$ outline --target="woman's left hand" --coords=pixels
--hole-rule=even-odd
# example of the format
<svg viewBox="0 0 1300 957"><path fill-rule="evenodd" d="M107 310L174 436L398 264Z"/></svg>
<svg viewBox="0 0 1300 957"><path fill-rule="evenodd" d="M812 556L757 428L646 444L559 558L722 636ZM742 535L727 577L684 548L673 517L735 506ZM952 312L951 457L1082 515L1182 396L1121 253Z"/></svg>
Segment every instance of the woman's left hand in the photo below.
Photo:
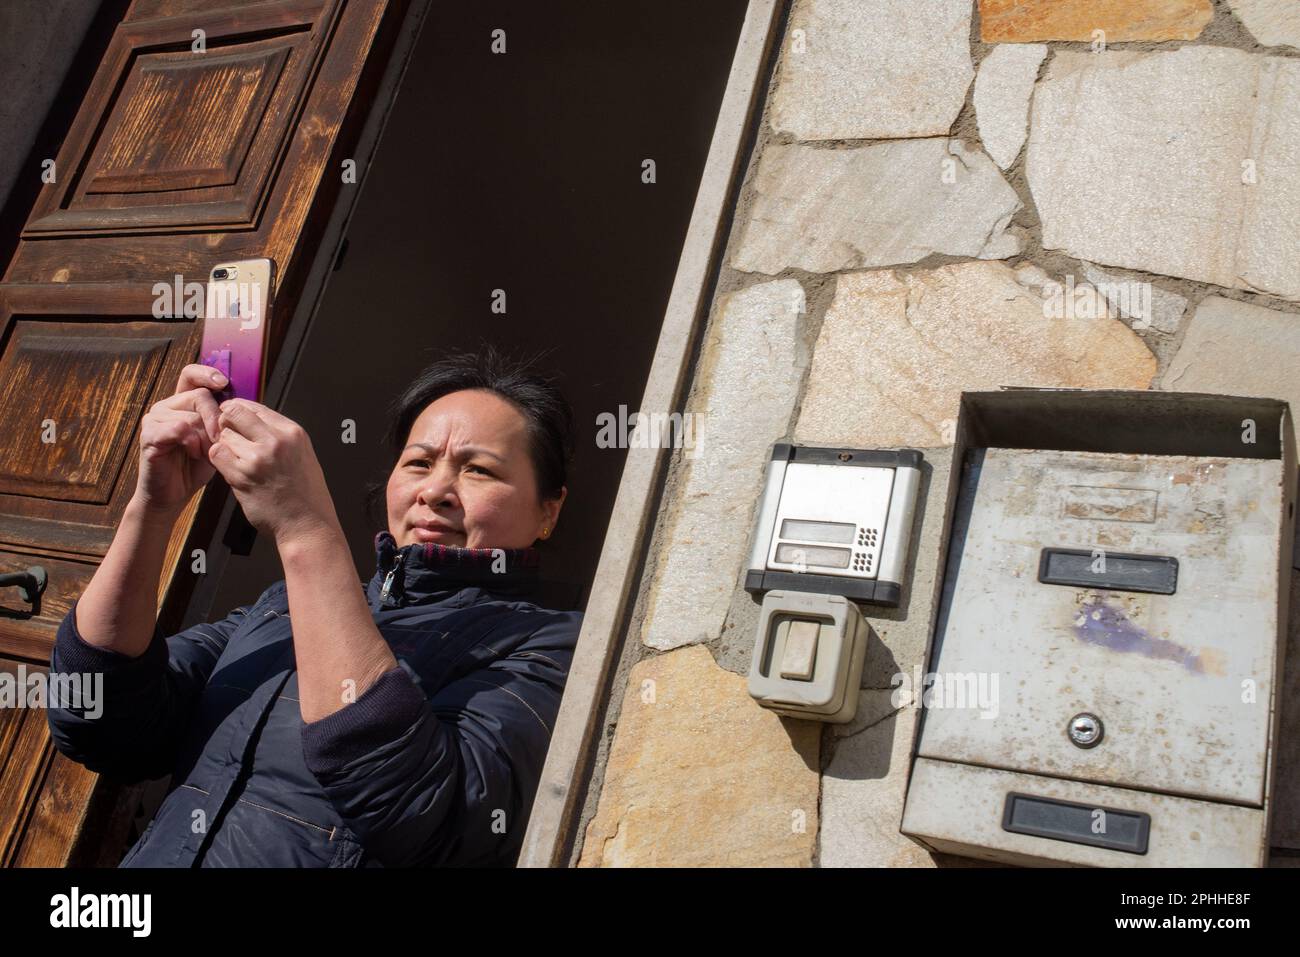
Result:
<svg viewBox="0 0 1300 957"><path fill-rule="evenodd" d="M338 526L337 514L308 433L297 423L260 403L236 398L220 403L219 438L209 449L209 459L230 485L250 524L273 536L279 545L296 534L309 536Z"/></svg>

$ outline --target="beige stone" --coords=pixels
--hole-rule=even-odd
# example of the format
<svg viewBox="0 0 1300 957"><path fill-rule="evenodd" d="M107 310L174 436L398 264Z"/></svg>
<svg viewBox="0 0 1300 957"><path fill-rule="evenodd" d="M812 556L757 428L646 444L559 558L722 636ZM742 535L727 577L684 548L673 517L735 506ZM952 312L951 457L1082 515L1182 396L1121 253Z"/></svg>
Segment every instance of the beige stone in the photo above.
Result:
<svg viewBox="0 0 1300 957"><path fill-rule="evenodd" d="M1040 296L1053 301L1060 312L1070 311L1073 315L1126 319L1134 331L1153 330L1169 338L1177 331L1189 301L1185 297L1161 288L1145 279L1125 277L1117 273L1104 271L1088 263L1082 263L1082 276L1072 273L1057 279L1050 276L1037 266L1025 263L1017 267L1015 273L1021 284L1038 292Z"/></svg>
<svg viewBox="0 0 1300 957"><path fill-rule="evenodd" d="M1300 49L1300 0L1228 0L1229 7L1258 43L1267 46L1278 46L1285 45Z"/></svg>
<svg viewBox="0 0 1300 957"><path fill-rule="evenodd" d="M1186 46L1169 52L1100 54L1058 50L1035 92L1026 162L1027 178L1042 221L1042 245L1093 262L1300 299L1300 177L1296 176L1296 156L1300 154L1300 60L1251 54L1235 49L1207 46Z"/></svg>
<svg viewBox="0 0 1300 957"><path fill-rule="evenodd" d="M968 0L799 0L792 11L770 114L772 128L803 140L912 137L947 134L961 109L973 75L969 39L972 6Z"/></svg>
<svg viewBox="0 0 1300 957"><path fill-rule="evenodd" d="M835 752L823 775L819 845L819 864L823 867L935 867L932 854L900 832L912 740L919 711L914 705L895 709L891 702L892 691L885 690L863 690L858 713L866 718L861 727L835 741Z"/></svg>
<svg viewBox="0 0 1300 957"><path fill-rule="evenodd" d="M797 337L799 315L805 311L804 292L797 281L789 279L759 284L719 298L703 351L696 387L687 409L702 417L697 448L691 458L681 460L684 474L677 497L666 504L667 525L640 638L648 646L663 650L719 636L747 554L753 512L772 444L787 432L805 363Z"/></svg>
<svg viewBox="0 0 1300 957"><path fill-rule="evenodd" d="M951 444L962 390L995 389L1003 385L1147 389L1156 370L1155 357L1122 321L1110 318L1057 318L1049 316L1048 301L1018 280L1015 272L1002 263L970 262L905 275L889 270L847 274L838 277L833 300L820 330L796 434L808 444L938 447Z"/></svg>
<svg viewBox="0 0 1300 957"><path fill-rule="evenodd" d="M986 150L1003 171L1011 166L1019 154L1026 138L1029 103L1040 68L1049 48L1042 44L1007 44L995 47L981 63L975 84L974 101L980 137Z"/></svg>
<svg viewBox="0 0 1300 957"><path fill-rule="evenodd" d="M1176 334L1189 301L1182 296L1154 285L1148 281L1129 279L1107 272L1085 263L1083 267L1084 278L1109 302L1116 314L1132 320L1134 329L1151 328L1166 335Z"/></svg>
<svg viewBox="0 0 1300 957"><path fill-rule="evenodd" d="M1195 39L1212 18L1213 10L1210 0L979 0L981 37L985 42L1094 41L1094 31L1104 31L1106 43L1143 40Z"/></svg>
<svg viewBox="0 0 1300 957"><path fill-rule="evenodd" d="M753 181L756 196L730 264L741 271L775 274L790 266L816 272L910 263L935 253L991 259L1017 255L1020 243L1006 228L1022 203L984 152L967 149L959 140L921 139L881 143L857 149L830 149L797 145L768 144Z"/></svg>
<svg viewBox="0 0 1300 957"><path fill-rule="evenodd" d="M643 660L631 669L596 813L587 829L578 866L708 866L712 867L811 866L818 827L820 723L782 718L758 705L747 693L746 679L717 667L706 647L693 646Z"/></svg>
<svg viewBox="0 0 1300 957"><path fill-rule="evenodd" d="M1291 405L1293 425L1300 405L1300 315L1268 309L1219 297L1209 297L1201 302L1190 320L1183 340L1159 385L1163 390L1274 397L1285 400Z"/></svg>

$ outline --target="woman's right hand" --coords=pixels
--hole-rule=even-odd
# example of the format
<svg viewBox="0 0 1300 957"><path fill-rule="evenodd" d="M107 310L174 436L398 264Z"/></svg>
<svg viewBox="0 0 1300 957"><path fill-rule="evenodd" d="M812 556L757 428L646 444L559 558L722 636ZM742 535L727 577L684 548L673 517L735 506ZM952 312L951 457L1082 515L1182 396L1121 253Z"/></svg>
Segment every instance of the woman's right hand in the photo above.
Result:
<svg viewBox="0 0 1300 957"><path fill-rule="evenodd" d="M180 375L175 394L154 404L141 420L139 474L135 497L141 506L150 513L171 517L176 516L197 490L211 479L216 470L209 460L208 452L219 436L217 400L212 393L227 386L226 378L211 367L195 363L185 366Z"/></svg>

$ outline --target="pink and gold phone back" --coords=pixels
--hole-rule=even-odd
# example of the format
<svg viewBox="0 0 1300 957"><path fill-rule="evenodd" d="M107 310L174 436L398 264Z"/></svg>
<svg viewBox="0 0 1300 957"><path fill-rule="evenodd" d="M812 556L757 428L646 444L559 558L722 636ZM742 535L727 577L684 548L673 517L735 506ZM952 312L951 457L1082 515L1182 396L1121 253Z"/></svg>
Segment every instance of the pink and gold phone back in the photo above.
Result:
<svg viewBox="0 0 1300 957"><path fill-rule="evenodd" d="M220 394L221 399L236 397L260 402L264 392L269 306L272 293L272 263L268 258L219 264L212 269L207 287L204 327L199 362L223 372L231 383Z"/></svg>

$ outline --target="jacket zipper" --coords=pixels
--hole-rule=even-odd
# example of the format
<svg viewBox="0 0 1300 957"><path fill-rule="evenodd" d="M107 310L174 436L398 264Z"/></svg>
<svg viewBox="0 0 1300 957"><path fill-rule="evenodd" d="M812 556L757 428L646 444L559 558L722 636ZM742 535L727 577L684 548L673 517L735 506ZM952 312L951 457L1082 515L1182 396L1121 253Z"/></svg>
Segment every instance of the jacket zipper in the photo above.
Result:
<svg viewBox="0 0 1300 957"><path fill-rule="evenodd" d="M380 595L381 600L381 604L387 601L390 595L393 583L403 564L407 553L403 552L399 552L394 565L385 578Z"/></svg>

